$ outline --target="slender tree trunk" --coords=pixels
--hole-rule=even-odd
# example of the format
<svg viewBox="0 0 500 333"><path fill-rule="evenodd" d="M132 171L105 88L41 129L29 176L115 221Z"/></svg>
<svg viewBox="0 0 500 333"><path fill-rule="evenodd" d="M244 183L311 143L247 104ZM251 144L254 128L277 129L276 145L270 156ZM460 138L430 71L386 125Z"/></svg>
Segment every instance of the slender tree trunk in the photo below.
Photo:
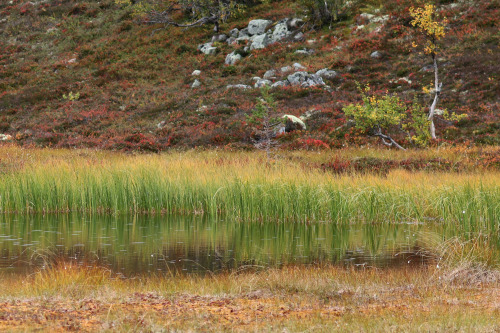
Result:
<svg viewBox="0 0 500 333"><path fill-rule="evenodd" d="M438 69L437 58L435 53L432 54L434 70L435 78L435 94L434 99L429 111L428 119L430 122L430 132L432 139L436 139L435 127L434 122L434 118L437 102L438 104L439 96L441 91L442 85L443 84L439 82Z"/></svg>

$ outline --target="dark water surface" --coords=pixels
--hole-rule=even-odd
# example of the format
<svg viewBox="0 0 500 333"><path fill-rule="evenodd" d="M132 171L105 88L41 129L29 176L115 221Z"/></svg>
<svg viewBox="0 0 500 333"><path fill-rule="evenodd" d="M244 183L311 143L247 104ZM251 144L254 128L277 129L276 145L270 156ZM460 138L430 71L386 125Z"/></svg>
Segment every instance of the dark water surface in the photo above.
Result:
<svg viewBox="0 0 500 333"><path fill-rule="evenodd" d="M166 272L206 273L251 266L278 266L296 264L314 264L331 263L341 265L372 266L382 267L424 264L429 259L421 255L422 237L428 238L433 231L422 225L412 224L365 224L339 225L331 223L247 223L191 217L169 216L112 216L51 215L45 216L0 216L0 273L28 273L42 267L55 258L77 261L80 265L102 265L126 276Z"/></svg>

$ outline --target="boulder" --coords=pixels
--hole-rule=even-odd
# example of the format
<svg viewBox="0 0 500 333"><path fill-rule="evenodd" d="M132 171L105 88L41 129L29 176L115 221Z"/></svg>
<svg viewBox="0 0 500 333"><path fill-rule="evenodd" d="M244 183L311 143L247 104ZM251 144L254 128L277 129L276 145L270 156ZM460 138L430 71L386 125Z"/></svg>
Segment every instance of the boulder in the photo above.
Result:
<svg viewBox="0 0 500 333"><path fill-rule="evenodd" d="M326 85L321 77L315 74L310 74L306 72L302 71L298 71L288 76L287 79L291 85L296 86L306 87L310 87L322 85Z"/></svg>
<svg viewBox="0 0 500 333"><path fill-rule="evenodd" d="M307 69L299 63L295 63L291 66L293 66L294 70L298 71L305 70Z"/></svg>
<svg viewBox="0 0 500 333"><path fill-rule="evenodd" d="M263 78L267 80L274 79L276 78L276 71L274 70L269 70L267 71L266 71L263 77Z"/></svg>
<svg viewBox="0 0 500 333"><path fill-rule="evenodd" d="M331 80L332 80L338 77L339 75L336 71L325 68L324 69L318 70L315 74L322 78L324 79Z"/></svg>
<svg viewBox="0 0 500 333"><path fill-rule="evenodd" d="M201 86L201 82L197 79L194 79L196 80L192 83L191 88L195 89L196 88L200 87Z"/></svg>
<svg viewBox="0 0 500 333"><path fill-rule="evenodd" d="M270 38L270 43L275 43L290 36L292 34L291 33L288 29L286 22L281 22L283 23L279 23L276 25Z"/></svg>
<svg viewBox="0 0 500 333"><path fill-rule="evenodd" d="M227 40L228 38L228 36L224 34L219 34L212 37L212 42L223 42Z"/></svg>
<svg viewBox="0 0 500 333"><path fill-rule="evenodd" d="M211 55L216 53L217 49L218 48L211 46L214 44L210 43L206 43L199 46L198 47L199 50L203 53L207 55Z"/></svg>
<svg viewBox="0 0 500 333"><path fill-rule="evenodd" d="M383 57L383 54L381 52L377 51L376 51L372 53L371 54L370 56L375 59L379 59Z"/></svg>
<svg viewBox="0 0 500 333"><path fill-rule="evenodd" d="M234 85L228 85L227 84L226 89L230 90L228 89L241 89L245 90L247 89L251 89L251 86L246 85L242 84L236 84Z"/></svg>
<svg viewBox="0 0 500 333"><path fill-rule="evenodd" d="M293 19L287 21L288 29L290 30L294 30L299 28L303 26L304 22L302 19L297 18L293 18Z"/></svg>
<svg viewBox="0 0 500 333"><path fill-rule="evenodd" d="M290 66L286 66L281 68L281 72L284 73L291 71L292 69Z"/></svg>
<svg viewBox="0 0 500 333"><path fill-rule="evenodd" d="M235 29L230 30L229 35L230 37L237 38L239 35L239 30L237 28L233 28Z"/></svg>
<svg viewBox="0 0 500 333"><path fill-rule="evenodd" d="M259 35L264 33L269 25L273 22L269 20L257 19L258 20L254 20L250 21L247 28L248 34L252 35Z"/></svg>
<svg viewBox="0 0 500 333"><path fill-rule="evenodd" d="M225 59L225 64L228 65L232 65L236 63L237 61L241 60L242 56L240 54L236 53L233 50L233 52L227 55Z"/></svg>
<svg viewBox="0 0 500 333"><path fill-rule="evenodd" d="M249 39L250 35L251 36L248 31L248 28L245 28L243 29L238 32L238 36L236 37L240 38L244 38Z"/></svg>
<svg viewBox="0 0 500 333"><path fill-rule="evenodd" d="M260 88L265 86L269 86L271 85L271 81L264 79L260 79L256 81L254 85L254 88Z"/></svg>
<svg viewBox="0 0 500 333"><path fill-rule="evenodd" d="M272 88L285 87L290 85L290 84L288 80L284 80L282 81L278 81L272 84L271 87Z"/></svg>
<svg viewBox="0 0 500 333"><path fill-rule="evenodd" d="M304 122L299 118L295 116L291 115L285 115L281 118L285 119L285 132L291 132L297 130L306 130L306 126Z"/></svg>
<svg viewBox="0 0 500 333"><path fill-rule="evenodd" d="M253 36L252 39L252 43L250 47L250 50L258 49L262 49L266 47L270 44L270 40L268 35L266 34L260 34L262 35Z"/></svg>

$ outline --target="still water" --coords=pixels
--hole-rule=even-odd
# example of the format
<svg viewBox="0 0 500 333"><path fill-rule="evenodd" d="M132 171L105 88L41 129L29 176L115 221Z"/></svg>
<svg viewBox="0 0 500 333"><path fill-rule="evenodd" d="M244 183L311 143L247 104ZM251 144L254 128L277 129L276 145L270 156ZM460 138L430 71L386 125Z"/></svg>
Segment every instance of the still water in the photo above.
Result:
<svg viewBox="0 0 500 333"><path fill-rule="evenodd" d="M341 265L370 266L384 267L388 266L421 265L429 259L420 252L422 244L433 234L426 226L417 224L363 224L339 225L332 223L246 223L197 217L165 216L105 216L54 215L50 216L0 216L0 273L25 274L40 268L56 258L75 261L82 265L99 265L108 267L117 273L127 276L156 273L196 273L219 272L237 268L330 263Z"/></svg>

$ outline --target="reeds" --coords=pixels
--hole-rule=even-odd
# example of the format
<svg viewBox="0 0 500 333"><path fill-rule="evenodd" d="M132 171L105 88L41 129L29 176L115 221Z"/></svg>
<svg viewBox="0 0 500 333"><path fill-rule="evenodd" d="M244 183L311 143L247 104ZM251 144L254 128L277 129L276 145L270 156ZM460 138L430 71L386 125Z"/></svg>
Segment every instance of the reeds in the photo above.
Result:
<svg viewBox="0 0 500 333"><path fill-rule="evenodd" d="M0 175L0 208L2 212L31 213L67 212L71 211L114 214L161 213L199 214L249 221L272 219L283 221L325 221L337 223L346 223L354 221L381 222L421 221L427 219L441 220L447 223L460 223L474 230L497 229L500 218L500 173L492 171L482 174L463 174L393 171L386 176L359 174L338 176L303 164L283 160L269 164L262 155L250 153L187 152L174 154L129 156L118 154L88 153L81 156L74 154L37 157L22 169Z"/></svg>

